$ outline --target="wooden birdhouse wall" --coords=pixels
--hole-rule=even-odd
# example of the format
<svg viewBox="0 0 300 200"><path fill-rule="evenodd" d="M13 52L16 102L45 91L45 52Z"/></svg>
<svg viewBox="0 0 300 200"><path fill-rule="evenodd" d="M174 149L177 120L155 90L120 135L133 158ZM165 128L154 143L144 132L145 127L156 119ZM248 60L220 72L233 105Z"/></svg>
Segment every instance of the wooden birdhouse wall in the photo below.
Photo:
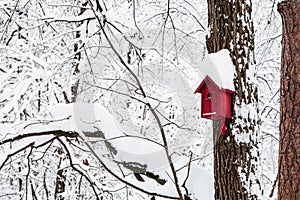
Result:
<svg viewBox="0 0 300 200"><path fill-rule="evenodd" d="M232 99L233 91L227 89L219 88L214 81L207 76L202 82L199 86L195 92L196 93L201 93L201 117L204 118L214 120L218 120L226 118L231 118L231 113Z"/></svg>

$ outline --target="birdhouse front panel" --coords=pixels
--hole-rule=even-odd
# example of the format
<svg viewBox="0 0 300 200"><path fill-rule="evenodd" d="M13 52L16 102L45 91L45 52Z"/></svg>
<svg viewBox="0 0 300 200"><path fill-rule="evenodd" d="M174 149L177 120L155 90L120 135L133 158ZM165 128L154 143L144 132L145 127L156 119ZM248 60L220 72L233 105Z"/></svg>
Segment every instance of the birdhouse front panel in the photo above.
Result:
<svg viewBox="0 0 300 200"><path fill-rule="evenodd" d="M218 88L215 88L214 85L210 84L211 83L206 83L202 90L201 101L201 117L204 118L215 120L219 118L218 110L219 104L219 97Z"/></svg>
<svg viewBox="0 0 300 200"><path fill-rule="evenodd" d="M202 91L201 100L201 117L204 118L208 117L207 114L207 113L211 113L212 111L211 106L212 102L211 104L211 99L210 94L207 87L204 87Z"/></svg>

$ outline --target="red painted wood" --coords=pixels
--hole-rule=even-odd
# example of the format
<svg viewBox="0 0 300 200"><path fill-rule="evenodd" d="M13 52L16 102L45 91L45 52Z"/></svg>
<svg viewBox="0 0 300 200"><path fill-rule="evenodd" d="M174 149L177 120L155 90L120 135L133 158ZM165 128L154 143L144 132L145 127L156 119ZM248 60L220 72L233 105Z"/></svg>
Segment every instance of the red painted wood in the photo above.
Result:
<svg viewBox="0 0 300 200"><path fill-rule="evenodd" d="M226 120L225 119L221 119L220 122L220 134L221 136L225 136L226 134L227 129L226 124Z"/></svg>
<svg viewBox="0 0 300 200"><path fill-rule="evenodd" d="M204 118L214 120L221 120L220 134L222 135L226 135L226 128L225 119L227 118L231 118L232 114L231 107L232 109L232 97L234 93L234 92L228 89L221 88L208 76L206 76L200 84L196 90L195 93L201 93L201 118Z"/></svg>

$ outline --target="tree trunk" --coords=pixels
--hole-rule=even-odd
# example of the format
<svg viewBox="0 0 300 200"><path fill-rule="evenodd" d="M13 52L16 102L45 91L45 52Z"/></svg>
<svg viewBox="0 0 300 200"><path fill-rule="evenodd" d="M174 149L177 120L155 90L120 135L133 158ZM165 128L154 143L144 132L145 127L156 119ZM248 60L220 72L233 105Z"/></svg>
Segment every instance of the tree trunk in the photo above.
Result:
<svg viewBox="0 0 300 200"><path fill-rule="evenodd" d="M281 105L280 116L280 132L279 155L278 189L278 200L300 200L300 0L291 0L289 1L284 1L278 5L278 10L282 17L283 30L282 41L282 49L281 79L280 100Z"/></svg>
<svg viewBox="0 0 300 200"><path fill-rule="evenodd" d="M215 199L222 200L239 200L258 199L260 194L258 194L261 189L256 175L258 159L257 124L258 103L257 90L251 79L254 75L253 71L250 66L254 60L253 52L254 48L254 42L253 25L251 19L251 11L252 7L251 3L244 1L232 0L228 1L216 0L208 0L208 5L209 25L211 30L206 42L209 53L213 53L223 49L228 49L233 62L236 68L236 75L233 81L235 86L234 106L233 117L231 120L227 120L228 127L226 136L220 136L219 125L219 121L213 121L214 131L214 161ZM253 190L256 190L257 194L249 193Z"/></svg>
<svg viewBox="0 0 300 200"><path fill-rule="evenodd" d="M73 75L75 79L73 84L71 87L71 102L74 103L76 102L77 98L78 91L80 80L78 77L78 75L80 72L79 68L79 64L81 60L82 57L80 49L79 42L76 42L74 45L74 52L76 53L74 57L73 71ZM76 15L78 16L82 16L86 10L85 6L87 6L88 2L87 0L86 2L82 3L82 7L80 8L80 12ZM79 39L81 36L81 31L76 31L75 36L76 39ZM84 23L82 20L81 22L77 22L77 27L79 27Z"/></svg>

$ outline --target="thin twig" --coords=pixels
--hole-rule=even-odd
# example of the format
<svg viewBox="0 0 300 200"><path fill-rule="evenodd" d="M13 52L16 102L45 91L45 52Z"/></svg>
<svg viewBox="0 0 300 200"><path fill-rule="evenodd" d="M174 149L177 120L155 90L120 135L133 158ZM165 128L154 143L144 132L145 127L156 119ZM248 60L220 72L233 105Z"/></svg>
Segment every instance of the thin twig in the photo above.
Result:
<svg viewBox="0 0 300 200"><path fill-rule="evenodd" d="M13 153L7 155L6 159L5 159L0 167L0 171L4 166L6 162L7 162L9 158L21 152L30 147L31 147L36 143L34 142L33 142L29 144L16 151Z"/></svg>
<svg viewBox="0 0 300 200"><path fill-rule="evenodd" d="M165 195L159 194L154 192L150 192L143 189L119 177L118 175L108 168L108 167L94 151L92 147L87 143L84 144L90 149L90 150L95 157L100 163L106 171L123 183L135 189L144 193L152 196L156 196L168 199L178 199L178 197L176 197ZM84 140L80 135L79 137L79 139L80 137L83 142Z"/></svg>
<svg viewBox="0 0 300 200"><path fill-rule="evenodd" d="M193 152L190 152L190 160L189 158L188 168L187 175L183 183L182 187L184 187L186 191L186 195L188 195L188 189L186 187L186 183L190 175L190 169L192 161Z"/></svg>
<svg viewBox="0 0 300 200"><path fill-rule="evenodd" d="M273 197L274 190L275 190L278 179L278 173L276 177L276 178L273 184L271 192L269 196L270 198Z"/></svg>
<svg viewBox="0 0 300 200"><path fill-rule="evenodd" d="M97 192L94 186L95 184L88 176L78 169L77 169L73 163L72 157L70 152L68 148L64 142L59 138L56 139L61 143L61 144L64 148L66 152L68 159L70 163L71 168L80 174L80 175L85 177L85 178L90 184L92 188L94 193L97 200L99 200L99 198L97 194Z"/></svg>

